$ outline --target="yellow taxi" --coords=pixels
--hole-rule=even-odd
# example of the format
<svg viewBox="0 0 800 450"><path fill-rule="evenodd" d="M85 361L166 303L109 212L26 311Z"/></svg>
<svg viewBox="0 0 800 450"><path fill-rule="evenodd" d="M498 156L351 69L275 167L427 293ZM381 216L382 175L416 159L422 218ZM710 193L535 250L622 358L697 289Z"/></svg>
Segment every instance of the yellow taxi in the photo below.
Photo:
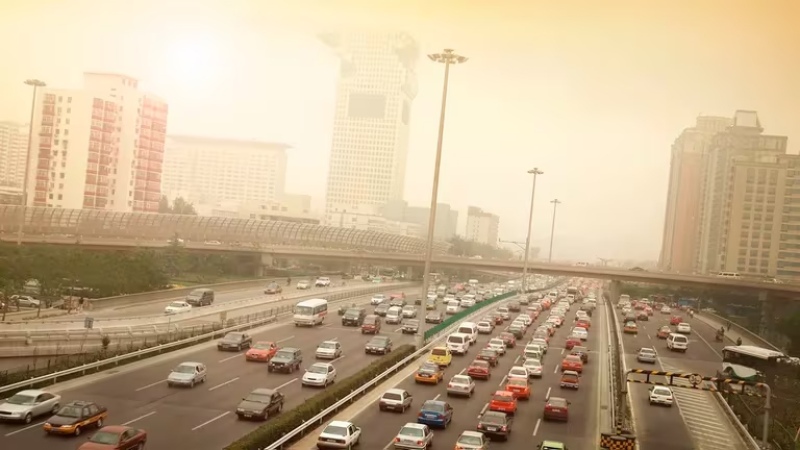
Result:
<svg viewBox="0 0 800 450"><path fill-rule="evenodd" d="M422 364L417 371L414 378L416 383L437 384L443 380L444 372L442 368L435 363L429 361Z"/></svg>
<svg viewBox="0 0 800 450"><path fill-rule="evenodd" d="M437 346L432 349L428 357L428 361L432 362L436 364L440 367L449 367L452 362L452 354L448 348L444 346Z"/></svg>

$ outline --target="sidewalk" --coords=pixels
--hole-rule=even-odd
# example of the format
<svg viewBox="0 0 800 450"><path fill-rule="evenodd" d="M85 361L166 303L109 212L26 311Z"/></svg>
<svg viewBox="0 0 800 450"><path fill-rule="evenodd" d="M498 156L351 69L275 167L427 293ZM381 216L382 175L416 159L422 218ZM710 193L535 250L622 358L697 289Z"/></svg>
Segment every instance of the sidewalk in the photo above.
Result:
<svg viewBox="0 0 800 450"><path fill-rule="evenodd" d="M725 334L725 340L735 345L740 337L742 341L742 345L745 345L761 347L762 344L754 342L746 334L741 334L736 330L737 325L733 323L729 331L727 328L725 322L701 312L695 313L694 318L702 322L714 330L718 330L722 327L726 327Z"/></svg>

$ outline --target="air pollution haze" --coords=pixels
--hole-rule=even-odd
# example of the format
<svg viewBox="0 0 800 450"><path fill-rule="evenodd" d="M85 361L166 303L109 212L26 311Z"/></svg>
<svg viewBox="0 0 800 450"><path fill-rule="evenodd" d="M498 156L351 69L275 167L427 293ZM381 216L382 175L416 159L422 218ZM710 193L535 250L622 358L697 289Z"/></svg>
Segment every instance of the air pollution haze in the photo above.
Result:
<svg viewBox="0 0 800 450"><path fill-rule="evenodd" d="M500 216L500 239L525 240L531 185L530 169L537 166L545 173L538 178L532 232L533 245L548 248L554 198L560 199L555 234L554 259L595 261L599 258L657 260L661 246L672 142L702 114L731 117L737 109L756 110L767 133L789 136L790 154L800 150L793 139L800 134L800 35L798 2L706 1L643 2L639 1L392 1L231 1L189 0L123 2L115 0L0 0L0 40L6 43L0 81L0 119L28 123L31 90L21 81L36 77L55 87L79 87L85 71L129 74L169 103L169 133L284 142L294 147L288 152L287 191L312 195L315 209L322 214L331 148L340 60L319 38L320 33L370 29L406 31L419 42L421 56L416 65L418 92L410 111L410 133L404 197L411 205L429 205L444 69L423 56L450 47L470 60L451 68L439 200L460 210L459 233L463 233L467 207L473 205Z"/></svg>

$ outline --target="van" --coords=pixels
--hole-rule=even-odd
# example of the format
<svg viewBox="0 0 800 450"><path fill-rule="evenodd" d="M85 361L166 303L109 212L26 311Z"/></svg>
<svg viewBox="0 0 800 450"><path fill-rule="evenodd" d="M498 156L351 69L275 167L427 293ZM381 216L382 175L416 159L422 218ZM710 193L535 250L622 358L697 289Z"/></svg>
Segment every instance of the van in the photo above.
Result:
<svg viewBox="0 0 800 450"><path fill-rule="evenodd" d="M342 326L360 327L364 322L365 317L367 316L366 309L362 307L353 307L346 310L342 318Z"/></svg>
<svg viewBox="0 0 800 450"><path fill-rule="evenodd" d="M667 348L672 351L676 351L685 352L688 348L689 341L687 337L683 335L675 333L671 333L667 339Z"/></svg>
<svg viewBox="0 0 800 450"><path fill-rule="evenodd" d="M402 324L402 308L398 306L394 306L389 308L387 312L385 322L388 324Z"/></svg>
<svg viewBox="0 0 800 450"><path fill-rule="evenodd" d="M465 355L468 351L471 344L471 340L469 335L460 333L454 333L449 335L446 342L446 345L450 352L457 355Z"/></svg>
<svg viewBox="0 0 800 450"><path fill-rule="evenodd" d="M215 297L214 291L210 289L206 288L198 288L200 289L195 289L189 293L185 300L189 304L194 307L211 305L214 301Z"/></svg>
<svg viewBox="0 0 800 450"><path fill-rule="evenodd" d="M470 343L473 344L477 342L478 332L476 324L471 322L462 322L459 326L457 333L464 334L468 335L470 339Z"/></svg>
<svg viewBox="0 0 800 450"><path fill-rule="evenodd" d="M449 300L451 301L447 302L446 313L451 315L454 314L458 313L460 305L460 302L457 300Z"/></svg>

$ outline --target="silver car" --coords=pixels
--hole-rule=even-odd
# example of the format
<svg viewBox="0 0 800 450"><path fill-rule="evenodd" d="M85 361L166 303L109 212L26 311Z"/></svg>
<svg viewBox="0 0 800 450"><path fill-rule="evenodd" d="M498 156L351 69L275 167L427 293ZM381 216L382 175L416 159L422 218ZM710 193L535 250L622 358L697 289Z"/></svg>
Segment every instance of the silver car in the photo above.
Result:
<svg viewBox="0 0 800 450"><path fill-rule="evenodd" d="M641 348L637 355L637 361L645 363L650 363L655 364L657 361L657 354L653 348Z"/></svg>
<svg viewBox="0 0 800 450"><path fill-rule="evenodd" d="M461 375L459 374L452 377L447 387L447 396L464 396L471 397L475 390L476 385L473 379L466 375Z"/></svg>
<svg viewBox="0 0 800 450"><path fill-rule="evenodd" d="M432 445L433 433L427 425L415 423L406 423L400 430L394 441L394 448L399 449L422 450L427 449Z"/></svg>
<svg viewBox="0 0 800 450"><path fill-rule="evenodd" d="M307 369L301 380L302 385L305 386L325 387L335 382L337 374L335 367L331 364L327 363L314 363Z"/></svg>
<svg viewBox="0 0 800 450"><path fill-rule="evenodd" d="M169 375L167 379L167 383L169 387L176 386L183 386L192 388L197 384L206 382L207 370L204 364L197 362L185 362L178 365Z"/></svg>
<svg viewBox="0 0 800 450"><path fill-rule="evenodd" d="M6 399L0 405L0 421L14 421L23 422L27 424L31 422L35 417L43 415L53 415L57 413L60 407L61 396L40 390L24 390Z"/></svg>

